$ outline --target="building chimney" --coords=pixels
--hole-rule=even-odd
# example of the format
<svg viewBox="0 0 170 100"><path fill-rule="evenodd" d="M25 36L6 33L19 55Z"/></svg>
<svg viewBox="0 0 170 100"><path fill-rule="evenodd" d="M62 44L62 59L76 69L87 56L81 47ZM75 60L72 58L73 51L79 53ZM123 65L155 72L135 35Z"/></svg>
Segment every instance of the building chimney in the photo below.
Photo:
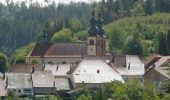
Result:
<svg viewBox="0 0 170 100"><path fill-rule="evenodd" d="M130 63L129 61L128 70L130 70Z"/></svg>
<svg viewBox="0 0 170 100"><path fill-rule="evenodd" d="M97 73L100 73L100 70L98 68Z"/></svg>
<svg viewBox="0 0 170 100"><path fill-rule="evenodd" d="M30 73L34 73L35 69L35 67L32 67L32 72Z"/></svg>
<svg viewBox="0 0 170 100"><path fill-rule="evenodd" d="M59 66L57 62L57 67L56 71L57 71Z"/></svg>
<svg viewBox="0 0 170 100"><path fill-rule="evenodd" d="M8 77L6 77L6 81L5 90L7 89L8 85Z"/></svg>
<svg viewBox="0 0 170 100"><path fill-rule="evenodd" d="M5 76L6 77L4 72L3 76L3 80L5 80Z"/></svg>
<svg viewBox="0 0 170 100"><path fill-rule="evenodd" d="M42 68L42 72L45 68L45 63Z"/></svg>
<svg viewBox="0 0 170 100"><path fill-rule="evenodd" d="M55 81L53 81L53 87L55 87Z"/></svg>

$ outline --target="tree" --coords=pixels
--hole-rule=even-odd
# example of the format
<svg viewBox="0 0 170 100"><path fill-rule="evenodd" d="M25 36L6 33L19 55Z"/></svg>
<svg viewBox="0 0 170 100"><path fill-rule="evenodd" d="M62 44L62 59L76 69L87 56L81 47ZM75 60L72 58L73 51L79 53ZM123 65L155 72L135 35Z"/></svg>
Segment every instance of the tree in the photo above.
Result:
<svg viewBox="0 0 170 100"><path fill-rule="evenodd" d="M32 59L31 62L31 64L38 64L38 63L37 59Z"/></svg>
<svg viewBox="0 0 170 100"><path fill-rule="evenodd" d="M159 45L158 49L158 53L165 56L166 55L168 55L168 51L167 42L167 38L165 33L161 32L160 32L158 37Z"/></svg>
<svg viewBox="0 0 170 100"><path fill-rule="evenodd" d="M111 28L112 33L110 33L110 39L109 43L110 51L114 53L115 53L119 52L115 50L120 49L121 49L121 48L123 44L123 37L119 28L117 26L115 27L112 29Z"/></svg>
<svg viewBox="0 0 170 100"><path fill-rule="evenodd" d="M12 64L14 64L25 63L26 61L25 60L26 56L30 53L34 46L34 43L30 43L30 44L23 47L18 50L15 55L14 55Z"/></svg>
<svg viewBox="0 0 170 100"><path fill-rule="evenodd" d="M63 42L61 43L71 42L72 40L71 36L72 32L71 33L70 29L68 29L64 28L64 29L58 32L54 33L53 37L51 39L52 42Z"/></svg>
<svg viewBox="0 0 170 100"><path fill-rule="evenodd" d="M167 37L167 42L168 52L170 55L170 30L168 30Z"/></svg>
<svg viewBox="0 0 170 100"><path fill-rule="evenodd" d="M88 95L89 96L87 96L83 94L79 97L78 98L77 100L92 100L92 97Z"/></svg>
<svg viewBox="0 0 170 100"><path fill-rule="evenodd" d="M60 97L54 96L46 96L44 100L62 100Z"/></svg>
<svg viewBox="0 0 170 100"><path fill-rule="evenodd" d="M78 31L80 32L75 33L75 37L79 40L84 41L86 41L88 34L88 32L86 31Z"/></svg>
<svg viewBox="0 0 170 100"><path fill-rule="evenodd" d="M7 69L7 64L8 60L5 54L1 53L0 54L0 72L4 73Z"/></svg>
<svg viewBox="0 0 170 100"><path fill-rule="evenodd" d="M20 100L19 97L14 94L14 92L10 91L9 91L7 96L6 99L7 100Z"/></svg>
<svg viewBox="0 0 170 100"><path fill-rule="evenodd" d="M137 32L135 33L134 34L133 39L130 39L126 45L124 49L124 52L128 54L132 54L142 56L140 57L144 57L146 54L145 49L146 51L145 46L145 45L142 39L142 36L139 35L141 34Z"/></svg>
<svg viewBox="0 0 170 100"><path fill-rule="evenodd" d="M145 3L145 8L144 6L145 10L145 14L147 15L151 15L153 12L153 1L151 0L146 0Z"/></svg>
<svg viewBox="0 0 170 100"><path fill-rule="evenodd" d="M170 4L169 0L156 0L156 9L161 12L170 12Z"/></svg>
<svg viewBox="0 0 170 100"><path fill-rule="evenodd" d="M69 20L69 22L70 30L75 33L76 32L77 32L83 29L83 26L81 22L75 17L73 17L73 18Z"/></svg>
<svg viewBox="0 0 170 100"><path fill-rule="evenodd" d="M142 84L136 81L131 81L133 80L129 81L125 83L119 82L120 81L115 81L108 83L107 82L104 86L105 90L105 92L104 92L107 97L107 98L111 98L115 100L159 100L158 96L156 94L152 85L144 84Z"/></svg>

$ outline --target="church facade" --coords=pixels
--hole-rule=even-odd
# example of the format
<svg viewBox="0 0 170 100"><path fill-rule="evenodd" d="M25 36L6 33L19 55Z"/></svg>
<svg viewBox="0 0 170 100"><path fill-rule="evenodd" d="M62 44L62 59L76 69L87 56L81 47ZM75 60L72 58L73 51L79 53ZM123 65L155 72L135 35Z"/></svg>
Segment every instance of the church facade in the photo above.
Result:
<svg viewBox="0 0 170 100"><path fill-rule="evenodd" d="M106 55L106 39L104 35L103 22L103 20L100 12L98 15L98 18L95 17L95 13L93 11L90 21L90 26L88 31L89 35L86 42L82 43L37 43L33 49L30 53L26 58L26 61L29 65L35 58L38 62L38 64L46 64L50 63L59 64L66 64L77 63L81 61L82 59L95 58L109 59L111 55L107 53Z"/></svg>

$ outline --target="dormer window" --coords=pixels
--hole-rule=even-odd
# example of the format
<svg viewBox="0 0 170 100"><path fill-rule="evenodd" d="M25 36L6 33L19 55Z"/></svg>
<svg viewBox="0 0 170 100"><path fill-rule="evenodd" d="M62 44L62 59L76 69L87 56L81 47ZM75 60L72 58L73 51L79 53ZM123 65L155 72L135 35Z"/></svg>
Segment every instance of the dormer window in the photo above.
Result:
<svg viewBox="0 0 170 100"><path fill-rule="evenodd" d="M89 43L90 45L94 45L94 40L90 40Z"/></svg>

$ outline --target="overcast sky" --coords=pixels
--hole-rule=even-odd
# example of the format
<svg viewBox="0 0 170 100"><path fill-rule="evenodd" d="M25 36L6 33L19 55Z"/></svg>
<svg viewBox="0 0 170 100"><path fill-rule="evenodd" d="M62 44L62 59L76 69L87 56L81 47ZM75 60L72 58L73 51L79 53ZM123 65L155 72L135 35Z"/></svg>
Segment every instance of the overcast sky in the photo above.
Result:
<svg viewBox="0 0 170 100"><path fill-rule="evenodd" d="M71 1L76 2L89 2L90 3L96 1L102 1L100 0L47 0L50 1L55 1L56 3L60 3L58 2L63 3L67 3L67 4L71 2ZM8 0L10 1L14 1L15 2L20 1L18 2L25 1L27 2L25 3L29 3L30 1L35 2L37 1L42 4L46 4L45 3L44 1L46 0ZM6 0L0 0L0 2L4 3L5 5Z"/></svg>

